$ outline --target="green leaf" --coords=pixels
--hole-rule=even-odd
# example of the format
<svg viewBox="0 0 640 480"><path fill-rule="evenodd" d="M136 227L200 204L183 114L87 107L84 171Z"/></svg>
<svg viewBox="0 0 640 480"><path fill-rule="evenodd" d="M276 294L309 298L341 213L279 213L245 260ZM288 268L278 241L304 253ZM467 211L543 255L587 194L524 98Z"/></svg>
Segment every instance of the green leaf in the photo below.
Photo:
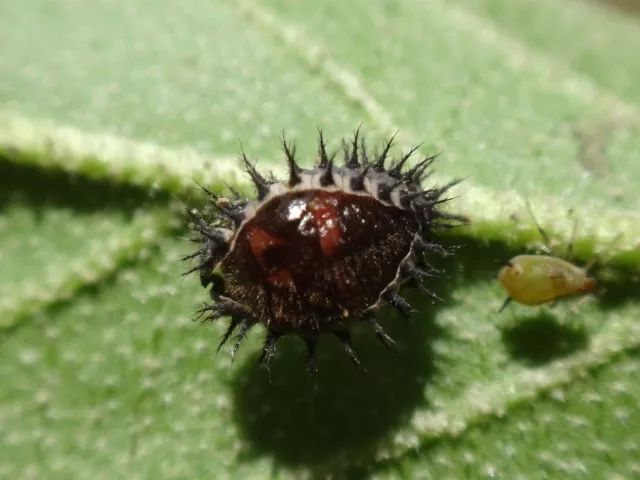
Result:
<svg viewBox="0 0 640 480"><path fill-rule="evenodd" d="M488 17L487 21L493 21L506 31L542 54L547 54L594 81L605 89L638 107L640 103L640 85L637 81L640 70L640 65L636 60L637 53L635 48L640 29L637 18L639 11L637 1L608 2L626 4L635 15L607 8L606 2L594 2L571 0L564 2L545 0L533 2L521 0L514 2L502 0L460 0L459 3L479 14ZM575 41L565 41L569 32Z"/></svg>
<svg viewBox="0 0 640 480"><path fill-rule="evenodd" d="M0 378L0 477L221 477L380 476L416 478L601 476L612 471L628 478L638 474L638 445L633 431L640 332L635 316L640 265L638 199L640 124L633 46L639 37L637 22L577 2L419 1L288 2L281 0L226 2L92 2L38 0L0 4L1 43L8 46L0 60L0 259ZM224 350L215 354L223 323L207 328L191 322L192 313L207 296L194 277L182 278L179 258L190 250L176 206L197 202L196 180L221 191L227 185L250 191L235 159L240 144L265 169L283 173L278 135L296 140L305 165L312 164L318 126L335 144L360 124L374 143L398 130L399 149L423 141L423 154L443 150L434 183L465 176L450 209L468 215L472 224L444 240L461 245L458 255L442 262L449 275L431 285L446 301L433 305L413 291L408 296L419 309L413 327L387 310L382 321L400 346L386 353L365 326L355 328L355 343L368 373L353 370L334 340L321 341L317 389L304 374L304 347L296 338L284 338L269 376L256 362L264 331L254 328L233 365ZM567 245L576 217L575 251L582 261L598 256L601 294L582 305L566 304L532 309L517 305L498 316L502 294L494 278L500 262L541 242L526 208L527 199L556 244Z"/></svg>
<svg viewBox="0 0 640 480"><path fill-rule="evenodd" d="M1 189L0 200L3 206L0 228L0 248L3 270L0 279L0 328L14 327L17 322L47 305L72 298L77 290L100 281L116 271L123 264L135 257L144 247L156 241L170 229L170 215L166 210L152 204L139 192L125 186L106 187L98 183L84 180L80 182L58 172L41 172L31 168L0 162Z"/></svg>

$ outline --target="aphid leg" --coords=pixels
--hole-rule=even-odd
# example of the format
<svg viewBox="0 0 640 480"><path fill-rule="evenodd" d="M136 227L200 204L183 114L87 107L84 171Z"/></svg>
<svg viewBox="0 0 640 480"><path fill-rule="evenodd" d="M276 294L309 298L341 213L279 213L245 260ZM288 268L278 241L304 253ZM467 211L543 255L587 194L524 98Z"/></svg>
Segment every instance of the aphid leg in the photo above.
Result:
<svg viewBox="0 0 640 480"><path fill-rule="evenodd" d="M589 295L585 295L585 296L575 301L571 307L571 311L575 314L577 314L580 307L584 304L591 300L591 296Z"/></svg>
<svg viewBox="0 0 640 480"><path fill-rule="evenodd" d="M351 334L347 331L338 331L333 333L341 342L346 354L348 355L352 362L358 369L365 370L358 359L352 344L351 339Z"/></svg>
<svg viewBox="0 0 640 480"><path fill-rule="evenodd" d="M574 248L573 250L575 238L577 232L578 226L578 220L579 219L575 218L570 239L567 245L567 247L565 255L565 259L568 261L572 261L574 253Z"/></svg>
<svg viewBox="0 0 640 480"><path fill-rule="evenodd" d="M388 335L386 333L383 328L379 323L374 315L372 315L367 318L367 322L371 325L380 341L385 347L389 348L395 345L396 342Z"/></svg>
<svg viewBox="0 0 640 480"><path fill-rule="evenodd" d="M551 242L550 238L546 232L541 226L536 218L530 203L527 198L526 204L528 211L538 231L542 238L546 248L550 253L551 249Z"/></svg>
<svg viewBox="0 0 640 480"><path fill-rule="evenodd" d="M316 354L317 338L313 337L307 337L305 339L307 346L307 372L312 378L315 381L317 377L318 369L316 363Z"/></svg>
<svg viewBox="0 0 640 480"><path fill-rule="evenodd" d="M507 297L500 308L498 312L499 313L500 313L511 303L512 299L511 297Z"/></svg>

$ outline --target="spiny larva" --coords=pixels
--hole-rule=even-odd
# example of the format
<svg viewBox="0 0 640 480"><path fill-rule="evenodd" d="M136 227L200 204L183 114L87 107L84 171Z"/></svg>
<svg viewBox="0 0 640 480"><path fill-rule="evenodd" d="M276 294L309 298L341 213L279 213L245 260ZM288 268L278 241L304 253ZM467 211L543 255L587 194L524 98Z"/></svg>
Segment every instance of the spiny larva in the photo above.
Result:
<svg viewBox="0 0 640 480"><path fill-rule="evenodd" d="M558 299L569 296L586 294L594 292L597 286L596 280L588 274L588 268L581 268L564 259L549 255L518 255L507 262L505 266L498 272L498 279L508 295L499 311L501 311L513 300L519 303L532 306L555 302ZM550 249L550 240L547 234L538 223L528 202L527 203L529 212L546 246ZM567 249L567 257L572 250L573 234Z"/></svg>
<svg viewBox="0 0 640 480"><path fill-rule="evenodd" d="M300 168L296 158L295 147L282 140L283 151L288 165L288 180L280 181L264 178L241 152L241 160L257 191L257 198L249 200L236 193L230 198L221 197L205 189L210 201L209 212L189 211L191 228L196 232L200 248L184 259L197 259L198 263L189 272L198 272L203 287L209 288L212 301L198 312L206 320L212 321L229 316L230 323L221 341L220 347L237 331L232 357L249 329L260 323L267 329L261 360L268 367L281 335L294 334L303 338L308 346L307 367L312 374L316 374L315 351L318 338L324 334L332 334L339 338L354 364L359 365L350 337L350 327L357 322L367 321L385 346L393 343L376 319L376 312L385 304L390 304L406 316L414 310L398 292L406 283L422 287L422 281L438 273L425 260L425 256L449 253L434 238L434 230L453 226L463 219L439 208L449 199L444 195L458 180L439 187L423 188L420 183L429 176L435 156L427 156L410 168L404 167L418 147L395 159L388 159L393 137L385 144L380 153L371 158L357 132L349 143L343 141L344 163L338 167L334 160L336 154L329 155L320 131L317 164L311 169Z"/></svg>

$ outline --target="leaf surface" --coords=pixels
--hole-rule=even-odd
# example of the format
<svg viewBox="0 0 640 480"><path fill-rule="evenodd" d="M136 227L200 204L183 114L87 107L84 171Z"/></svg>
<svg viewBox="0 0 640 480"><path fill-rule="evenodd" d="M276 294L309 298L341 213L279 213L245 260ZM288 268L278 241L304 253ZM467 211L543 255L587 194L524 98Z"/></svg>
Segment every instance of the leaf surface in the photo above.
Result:
<svg viewBox="0 0 640 480"><path fill-rule="evenodd" d="M406 478L573 476L597 477L612 469L626 478L638 473L638 447L632 430L640 332L635 317L640 266L638 199L640 115L635 86L624 78L636 67L623 68L638 26L609 12L568 1L561 16L553 2L417 2L291 2L280 0L225 2L92 2L41 0L0 4L2 45L10 45L0 58L0 249L3 269L0 278L0 374L7 384L0 393L0 475L8 477L173 477L288 478L377 474ZM215 347L225 325L203 327L191 322L192 313L207 296L194 277L181 278L180 257L190 250L176 204L196 202L195 179L219 191L227 185L251 192L235 160L240 144L262 169L283 173L278 135L296 139L303 165L313 163L317 127L334 139L349 135L360 123L375 144L398 129L398 150L423 141L422 154L443 150L434 183L465 176L450 209L468 215L472 224L445 239L462 247L454 258L441 261L448 274L431 285L446 301L434 305L413 291L408 297L419 308L414 327L385 309L383 322L400 346L386 353L366 328L356 328L355 342L368 373L353 371L334 340L321 342L317 389L303 373L304 348L296 338L285 338L269 375L256 362L264 331L254 328L234 364ZM541 242L525 200L562 250L578 218L574 249L582 261L598 255L603 293L585 304L533 309L517 306L498 316L502 293L494 279L499 263ZM569 36L578 19L601 29L578 46ZM556 29L548 37L539 30L549 14ZM609 56L611 44L625 44Z"/></svg>

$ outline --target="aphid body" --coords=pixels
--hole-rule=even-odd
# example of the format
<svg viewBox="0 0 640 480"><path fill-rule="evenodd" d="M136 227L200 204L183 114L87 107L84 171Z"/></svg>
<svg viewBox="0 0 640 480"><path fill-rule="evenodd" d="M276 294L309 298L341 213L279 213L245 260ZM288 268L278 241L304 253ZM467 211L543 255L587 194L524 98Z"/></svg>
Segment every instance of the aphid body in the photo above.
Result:
<svg viewBox="0 0 640 480"><path fill-rule="evenodd" d="M581 268L564 259L555 256L554 255L519 255L511 259L498 273L498 280L509 295L499 310L502 311L513 300L521 304L534 306L554 302L559 299L568 296L586 294L594 292L597 286L596 280L588 274L588 268ZM530 204L527 201L527 207L536 227L542 238L547 249L551 251L551 242L549 236L537 221ZM570 257L573 250L573 240L578 223L575 223L572 237L568 244L566 256Z"/></svg>
<svg viewBox="0 0 640 480"><path fill-rule="evenodd" d="M591 293L596 289L596 280L589 276L586 269L580 268L565 260L557 257L546 255L519 255L510 260L500 271L498 275L498 280L507 292L510 299L525 305L537 305L552 302L562 297L573 295Z"/></svg>
<svg viewBox="0 0 640 480"><path fill-rule="evenodd" d="M313 372L316 340L321 334L332 333L340 339L354 363L358 363L349 338L349 328L357 321L368 321L385 344L392 342L376 321L375 314L383 304L388 303L407 315L412 307L397 293L406 282L417 283L436 272L423 261L426 254L446 253L445 249L433 241L433 229L450 225L457 217L441 211L438 207L447 199L442 196L456 181L442 187L424 190L420 185L435 157L427 157L409 169L402 169L415 149L388 165L387 158L392 141L387 142L381 154L370 160L357 132L350 145L344 144L345 165L335 166L333 157L327 154L322 134L320 136L318 162L313 169L303 169L296 163L295 152L283 139L284 152L289 166L289 180L280 182L262 177L242 153L241 159L257 191L257 200L248 200L238 195L228 200L209 193L214 214L208 216L197 211L190 211L192 226L199 235L200 249L186 258L199 258L199 264L191 270L199 272L202 285L208 287L214 303L205 306L201 312L210 321L227 315L232 319L222 343L237 329L237 341L233 350L234 354L248 329L259 322L267 327L267 335L261 359L268 364L280 335L294 333L307 341L309 369Z"/></svg>

